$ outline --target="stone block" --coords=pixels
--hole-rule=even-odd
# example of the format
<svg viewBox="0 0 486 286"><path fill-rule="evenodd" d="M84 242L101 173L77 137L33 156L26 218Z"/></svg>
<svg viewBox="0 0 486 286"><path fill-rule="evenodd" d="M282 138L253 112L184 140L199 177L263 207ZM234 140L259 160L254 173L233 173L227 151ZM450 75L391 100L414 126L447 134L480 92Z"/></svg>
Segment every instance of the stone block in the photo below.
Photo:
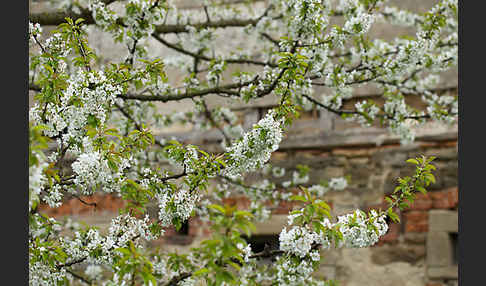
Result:
<svg viewBox="0 0 486 286"><path fill-rule="evenodd" d="M427 236L427 254L426 261L428 266L433 267L444 267L452 265L453 256L453 252L451 238L447 232L439 231L430 231Z"/></svg>
<svg viewBox="0 0 486 286"><path fill-rule="evenodd" d="M427 272L427 274L429 278L444 279L457 279L458 277L458 267L456 264L456 266L436 267L428 267Z"/></svg>
<svg viewBox="0 0 486 286"><path fill-rule="evenodd" d="M369 158L368 157L365 157L361 158L352 158L348 161L352 164L357 165L361 165L368 164L369 160Z"/></svg>
<svg viewBox="0 0 486 286"><path fill-rule="evenodd" d="M458 153L457 154L457 149L455 147L451 148L450 147L448 148L433 148L426 151L424 155L428 157L433 156L434 156L438 159L435 160L452 160L457 159Z"/></svg>
<svg viewBox="0 0 486 286"><path fill-rule="evenodd" d="M272 215L272 217L267 221L260 223L255 223L256 231L252 234L256 235L277 234L279 234L283 228L287 225L288 220L286 215Z"/></svg>
<svg viewBox="0 0 486 286"><path fill-rule="evenodd" d="M259 119L259 114L258 110L253 110L246 112L244 115L244 121L243 127L245 130L250 129L253 125L257 123Z"/></svg>
<svg viewBox="0 0 486 286"><path fill-rule="evenodd" d="M345 172L343 168L337 167L326 167L323 172L324 178L329 179L336 177L340 177L345 175Z"/></svg>
<svg viewBox="0 0 486 286"><path fill-rule="evenodd" d="M322 130L325 131L329 131L333 129L335 117L331 112L323 109L319 109L319 124Z"/></svg>
<svg viewBox="0 0 486 286"><path fill-rule="evenodd" d="M410 245L399 244L395 245L388 245L380 247L374 248L371 258L373 262L379 265L386 265L393 262L401 262L414 263L424 258L425 256L425 245Z"/></svg>
<svg viewBox="0 0 486 286"><path fill-rule="evenodd" d="M441 210L431 210L429 213L429 221L430 231L439 232L439 231L443 232L454 233L458 232L458 215L457 211Z"/></svg>
<svg viewBox="0 0 486 286"><path fill-rule="evenodd" d="M331 280L336 278L336 267L331 265L324 265L320 266L316 274L316 276L317 276L326 280Z"/></svg>
<svg viewBox="0 0 486 286"><path fill-rule="evenodd" d="M404 241L405 243L414 244L426 244L427 238L427 234L425 233L418 233L408 232L410 233L405 233L403 237L404 237Z"/></svg>

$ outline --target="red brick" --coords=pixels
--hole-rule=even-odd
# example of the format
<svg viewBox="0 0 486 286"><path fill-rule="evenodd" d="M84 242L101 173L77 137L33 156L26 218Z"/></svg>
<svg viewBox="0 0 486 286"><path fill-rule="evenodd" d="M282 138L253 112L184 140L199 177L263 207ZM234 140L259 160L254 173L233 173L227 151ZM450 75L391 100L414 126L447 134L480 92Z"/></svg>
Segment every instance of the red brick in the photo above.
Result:
<svg viewBox="0 0 486 286"><path fill-rule="evenodd" d="M250 200L246 197L241 196L239 197L223 198L222 201L223 205L226 205L235 206L240 210L245 209L249 209L250 204Z"/></svg>
<svg viewBox="0 0 486 286"><path fill-rule="evenodd" d="M274 209L272 213L275 214L286 214L290 212L295 204L296 203L285 201L281 201L277 207L278 208Z"/></svg>
<svg viewBox="0 0 486 286"><path fill-rule="evenodd" d="M423 142L419 143L419 146L423 148L432 147L450 147L457 146L457 140L453 141L435 142Z"/></svg>
<svg viewBox="0 0 486 286"><path fill-rule="evenodd" d="M203 227L205 228L202 228L202 232L203 236L209 237L210 235L211 237L212 232L211 234L211 229L207 227Z"/></svg>
<svg viewBox="0 0 486 286"><path fill-rule="evenodd" d="M433 202L433 208L436 209L449 209L456 208L458 205L458 189L457 187L453 187L442 191L436 192L431 192L429 193L432 198Z"/></svg>
<svg viewBox="0 0 486 286"><path fill-rule="evenodd" d="M291 211L298 206L302 206L302 203L297 201L281 201L277 207L271 212L274 214L287 214ZM327 203L332 209L332 202L326 202ZM268 207L271 204L267 204Z"/></svg>
<svg viewBox="0 0 486 286"><path fill-rule="evenodd" d="M405 226L405 232L427 232L428 230L428 212L426 211L412 210L413 211L404 212L403 215Z"/></svg>
<svg viewBox="0 0 486 286"><path fill-rule="evenodd" d="M433 201L429 194L424 194L421 193L417 194L416 198L412 204L409 205L411 206L407 209L410 210L428 210L432 208L433 206Z"/></svg>
<svg viewBox="0 0 486 286"><path fill-rule="evenodd" d="M458 187L456 187L448 190L448 197L450 205L454 208L456 208L458 205Z"/></svg>
<svg viewBox="0 0 486 286"><path fill-rule="evenodd" d="M198 236L206 232L204 231L206 230L210 231L208 222L205 222L201 220L201 219L197 217L194 217L189 219L189 229L188 234L192 236Z"/></svg>
<svg viewBox="0 0 486 286"><path fill-rule="evenodd" d="M390 223L388 232L383 236L382 236L377 244L378 246L382 245L386 243L393 243L398 242L398 240L400 233L400 224Z"/></svg>
<svg viewBox="0 0 486 286"><path fill-rule="evenodd" d="M416 224L411 223L407 223L405 227L405 231L408 232L427 232L428 230L428 223L414 223Z"/></svg>
<svg viewBox="0 0 486 286"><path fill-rule="evenodd" d="M83 214L101 210L115 212L121 208L125 206L125 202L121 198L108 194L100 194L96 193L90 196L82 196L79 198L88 203L93 203L94 201L97 205L96 207L82 203L79 199L73 197L64 200L63 204L57 208L52 208L45 204L39 204L39 210L48 215L54 217L77 214Z"/></svg>

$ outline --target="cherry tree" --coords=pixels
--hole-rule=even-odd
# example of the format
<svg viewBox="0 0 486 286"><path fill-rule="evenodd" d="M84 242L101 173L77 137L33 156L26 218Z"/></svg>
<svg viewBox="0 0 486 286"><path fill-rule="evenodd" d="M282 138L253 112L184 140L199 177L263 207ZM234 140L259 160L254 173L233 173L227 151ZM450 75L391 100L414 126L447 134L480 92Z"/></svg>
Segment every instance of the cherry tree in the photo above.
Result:
<svg viewBox="0 0 486 286"><path fill-rule="evenodd" d="M426 13L418 14L392 7L382 0L270 0L263 3L264 9L255 9L253 1L200 1L200 18L193 11L177 10L176 1L142 0L89 0L58 3L62 9L51 13L30 13L29 18L29 89L35 92L34 104L29 111L29 284L34 285L94 284L99 285L210 285L333 285L334 281L321 281L312 275L319 266L322 250L335 247L363 248L373 245L388 231L387 218L399 223L396 210L405 208L434 181L432 158L418 157L406 161L416 166L415 173L397 180L397 188L387 199L390 207L366 212L360 210L334 218L322 196L329 191L346 191L348 178L338 177L323 183L306 187L308 168L299 165L291 179L280 184L267 180L247 186L243 179L247 173L265 172L275 179L290 171L267 164L273 152L277 150L288 129L303 110L322 109L366 126L378 123L400 137L404 145L415 140L413 128L431 121L454 124L458 115L457 96L446 95L449 88L438 88L441 73L457 66L458 42L457 0L440 1ZM53 208L61 206L65 197L74 197L84 203L82 197L91 196L96 192L114 194L126 201L126 205L112 221L106 234L91 226L82 227L69 221L61 221L37 212L39 204L44 203ZM189 218L196 216L211 223L211 236L186 254L149 249L145 242L163 237L166 227L180 228ZM288 213L288 225L281 230L278 249L253 252L244 235L251 235L255 222L268 220L272 207L283 201L296 201L300 207ZM187 123L200 130L216 129L221 133L223 153L213 153L194 145L156 136L153 130ZM232 99L248 105L263 97L273 97L279 103L250 128L244 128L233 111L225 106L210 107L206 100L209 95ZM95 51L88 41L88 28L94 25L128 48L119 61L101 62L103 51ZM221 29L239 29L255 43L251 50L223 50L214 38ZM370 27L378 22L416 28L416 35L387 40L369 37ZM368 99L359 100L351 109L344 108L344 103L354 98L354 89L366 84L376 87L384 104ZM183 100L190 99L194 105L193 111L162 114L157 104ZM161 58L150 53L148 38L175 52L177 56ZM223 204L224 198L244 194L251 202L248 210ZM419 95L425 108L413 108L404 100L411 95ZM168 68L177 69L186 76L179 85L175 85ZM154 202L159 206L155 217L148 216L147 205ZM45 25L58 27L47 35L43 31ZM239 66L238 72L228 75L228 66ZM340 17L342 24L332 24L331 17ZM326 87L327 93L317 94L316 87ZM272 264L258 263L264 258L273 258ZM170 164L172 170L160 166Z"/></svg>

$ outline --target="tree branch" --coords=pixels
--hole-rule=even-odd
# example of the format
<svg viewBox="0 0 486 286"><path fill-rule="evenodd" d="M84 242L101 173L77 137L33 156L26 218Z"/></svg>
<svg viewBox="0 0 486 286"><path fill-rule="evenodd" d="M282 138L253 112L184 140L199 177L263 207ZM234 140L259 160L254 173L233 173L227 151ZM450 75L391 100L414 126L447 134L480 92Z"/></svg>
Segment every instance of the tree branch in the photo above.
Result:
<svg viewBox="0 0 486 286"><path fill-rule="evenodd" d="M177 286L178 284L178 282L183 281L183 280L192 276L192 273L188 272L186 272L172 278L165 286Z"/></svg>
<svg viewBox="0 0 486 286"><path fill-rule="evenodd" d="M181 94L154 95L140 95L128 94L120 95L117 97L127 100L154 101L160 101L164 102L173 101L177 101L190 98L201 97L210 94L223 94L239 96L239 92L232 90L243 87L255 82L258 77L246 82L230 84L222 86L215 87L199 90L195 90L190 92L186 91L185 93Z"/></svg>
<svg viewBox="0 0 486 286"><path fill-rule="evenodd" d="M193 27L198 30L202 29L211 28L243 27L250 25L256 25L260 19L267 14L269 9L267 8L263 15L253 19L225 19L217 21L213 21L207 22L207 21L191 24L164 24L156 26L155 33L159 34L180 33L187 33L190 31L189 26ZM74 20L81 18L85 19L84 24L95 24L95 21L89 9L80 7L81 13L77 14L72 11L58 11L52 12L30 13L29 16L29 20L34 23L38 23L41 25L51 25L56 26L65 22L65 18L68 17ZM107 5L117 0L104 0L103 2ZM124 24L121 21L120 24Z"/></svg>
<svg viewBox="0 0 486 286"><path fill-rule="evenodd" d="M178 52L192 57L198 60L201 60L209 62L215 60L213 61L217 61L220 59L205 56L202 54L195 53L184 49L180 46L176 44L170 43L168 42L158 35L154 33L152 37L167 47L172 49ZM274 63L268 62L264 62L247 59L221 59L229 64L251 64L255 65L264 66L277 67L278 65Z"/></svg>

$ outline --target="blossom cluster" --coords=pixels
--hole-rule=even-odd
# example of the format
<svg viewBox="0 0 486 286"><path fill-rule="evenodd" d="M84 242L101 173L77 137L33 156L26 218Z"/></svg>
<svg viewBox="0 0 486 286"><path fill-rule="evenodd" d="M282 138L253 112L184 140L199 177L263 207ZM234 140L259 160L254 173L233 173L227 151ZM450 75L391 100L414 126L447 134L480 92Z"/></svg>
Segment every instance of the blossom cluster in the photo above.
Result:
<svg viewBox="0 0 486 286"><path fill-rule="evenodd" d="M100 71L87 72L79 69L76 74L68 80L68 86L64 92L56 103L47 103L46 113L40 106L36 105L30 109L30 119L38 124L43 124L48 127L43 131L46 136L53 137L60 135L64 143L73 140L81 143L82 139L85 135L85 127L95 121L101 126L105 123L107 119L108 109L114 101L117 95L122 92L122 88L110 80Z"/></svg>
<svg viewBox="0 0 486 286"><path fill-rule="evenodd" d="M339 225L339 230L343 236L343 241L340 241L340 245L350 248L362 248L371 246L378 242L379 238L388 232L388 225L385 219L387 215L379 215L375 210L371 210L368 216L363 212L357 209L353 214L349 214L338 217L337 225Z"/></svg>
<svg viewBox="0 0 486 286"><path fill-rule="evenodd" d="M186 221L191 215L194 209L197 202L200 198L199 194L189 191L190 190L181 189L173 194L167 193L161 193L156 195L157 200L159 209L159 218L161 226L171 226L175 219L179 219L181 221Z"/></svg>
<svg viewBox="0 0 486 286"><path fill-rule="evenodd" d="M304 260L297 262L294 260L287 259L282 256L277 260L276 265L277 272L275 278L278 284L287 286L294 285L307 285L308 280L311 275L314 271L314 266L312 262L308 260Z"/></svg>
<svg viewBox="0 0 486 286"><path fill-rule="evenodd" d="M287 252L292 253L302 258L306 256L311 252L312 248L316 246L325 245L329 246L329 243L327 239L321 235L312 231L305 227L295 226L288 231L284 228L281 232L279 236L280 245L280 249ZM315 254L310 256L315 257Z"/></svg>
<svg viewBox="0 0 486 286"><path fill-rule="evenodd" d="M356 248L368 247L373 245L378 242L379 238L387 233L388 227L385 214L378 214L375 210L371 210L367 216L362 210L356 210L355 213L338 216L336 223L332 223L325 217L321 223L326 230L336 230L342 234L342 240L336 241L339 247ZM313 253L313 249L324 248L322 249L330 248L332 239L327 232L316 233L307 226L297 226L292 226L289 232L285 227L279 235L280 245L280 249L298 256L302 258L307 257L316 257ZM288 224L292 225L295 219L303 214L296 214L288 215Z"/></svg>
<svg viewBox="0 0 486 286"><path fill-rule="evenodd" d="M157 238L149 229L149 219L147 215L144 219L137 219L129 215L121 215L114 218L111 223L106 236L103 236L97 229L91 228L85 231L75 231L74 237L59 237L60 251L64 252L68 258L67 263L81 260L90 264L86 270L87 274L96 278L100 276L100 266L113 267L113 260L116 254L115 250L119 248L127 247L129 242L133 242L137 245L140 245L141 239L150 240ZM29 280L32 285L44 285L65 279L68 274L65 267L54 265L50 265L45 261L41 260L43 256L30 256L29 271ZM51 251L42 247L38 250L49 252ZM40 234L32 233L36 238ZM33 252L34 248L29 250Z"/></svg>
<svg viewBox="0 0 486 286"><path fill-rule="evenodd" d="M29 21L29 42L34 41L34 38L41 34L42 32L42 27L37 23L33 23Z"/></svg>
<svg viewBox="0 0 486 286"><path fill-rule="evenodd" d="M231 177L238 176L245 172L253 171L263 166L270 158L272 152L278 149L279 144L283 137L282 132L281 122L275 120L273 111L270 111L248 132L244 134L243 138L229 147L227 151L229 155L228 166L224 169L225 174Z"/></svg>
<svg viewBox="0 0 486 286"><path fill-rule="evenodd" d="M34 202L38 202L40 193L47 182L47 179L43 172L49 163L41 161L40 163L35 165L29 166L29 211L32 209ZM36 156L39 158L40 156Z"/></svg>

